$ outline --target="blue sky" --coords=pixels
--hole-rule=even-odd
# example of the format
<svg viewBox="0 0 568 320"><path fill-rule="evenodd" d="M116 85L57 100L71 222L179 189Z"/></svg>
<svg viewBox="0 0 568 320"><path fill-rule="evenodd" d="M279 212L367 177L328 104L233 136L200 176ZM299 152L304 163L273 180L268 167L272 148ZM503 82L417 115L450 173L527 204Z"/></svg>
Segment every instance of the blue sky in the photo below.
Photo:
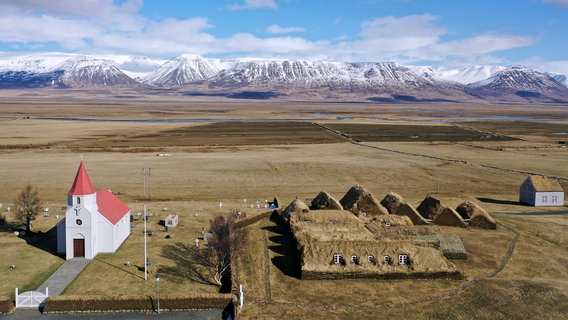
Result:
<svg viewBox="0 0 568 320"><path fill-rule="evenodd" d="M0 5L0 51L4 55L38 52L66 52L92 54L116 54L137 55L166 59L185 53L197 54L207 57L254 57L308 59L357 62L366 61L394 61L407 65L422 65L521 64L547 71L568 72L568 0L207 0L1 0Z"/></svg>

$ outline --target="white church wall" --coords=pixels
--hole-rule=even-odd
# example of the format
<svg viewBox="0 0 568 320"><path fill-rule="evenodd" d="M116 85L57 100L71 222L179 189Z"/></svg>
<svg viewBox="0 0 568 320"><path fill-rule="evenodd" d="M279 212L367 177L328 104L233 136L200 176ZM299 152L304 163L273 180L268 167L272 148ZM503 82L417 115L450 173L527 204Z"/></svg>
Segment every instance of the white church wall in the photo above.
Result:
<svg viewBox="0 0 568 320"><path fill-rule="evenodd" d="M130 212L124 216L115 226L115 237L114 250L117 250L128 237L130 234Z"/></svg>
<svg viewBox="0 0 568 320"><path fill-rule="evenodd" d="M100 214L98 217L98 224L97 222L98 228L99 237L98 246L98 253L111 253L115 251L113 250L114 244L114 236L113 225Z"/></svg>

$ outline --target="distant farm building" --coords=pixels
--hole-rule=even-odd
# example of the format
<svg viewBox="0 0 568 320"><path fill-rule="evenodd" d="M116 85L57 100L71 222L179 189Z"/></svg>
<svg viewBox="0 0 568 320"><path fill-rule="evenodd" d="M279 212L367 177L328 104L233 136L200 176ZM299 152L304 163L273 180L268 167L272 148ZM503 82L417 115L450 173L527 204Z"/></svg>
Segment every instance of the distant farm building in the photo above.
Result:
<svg viewBox="0 0 568 320"><path fill-rule="evenodd" d="M559 182L555 179L549 178L542 176L528 176L520 186L520 194L519 201L533 206L564 206L564 191Z"/></svg>
<svg viewBox="0 0 568 320"><path fill-rule="evenodd" d="M94 259L98 253L114 253L127 238L130 234L130 209L108 189L95 190L92 185L83 162L81 162L72 186L68 193L68 204L65 218L60 221L57 226L57 253L65 256L67 260L80 257L88 259Z"/></svg>

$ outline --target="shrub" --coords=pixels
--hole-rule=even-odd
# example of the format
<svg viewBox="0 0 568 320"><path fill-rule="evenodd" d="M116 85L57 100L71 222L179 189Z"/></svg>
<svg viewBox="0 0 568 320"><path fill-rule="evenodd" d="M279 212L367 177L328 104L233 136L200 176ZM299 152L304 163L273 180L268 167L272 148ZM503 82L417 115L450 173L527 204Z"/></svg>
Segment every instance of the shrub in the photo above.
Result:
<svg viewBox="0 0 568 320"><path fill-rule="evenodd" d="M45 313L87 312L133 311L153 311L157 310L157 302L156 298L152 296L138 297L111 297L89 296L85 297L63 296L49 297L43 311ZM233 299L233 295L227 294L210 294L212 295L192 296L166 296L160 298L160 309L167 311L191 310L200 309L223 309L227 307Z"/></svg>
<svg viewBox="0 0 568 320"><path fill-rule="evenodd" d="M9 313L13 310L15 306L12 300L0 300L0 314L4 314Z"/></svg>

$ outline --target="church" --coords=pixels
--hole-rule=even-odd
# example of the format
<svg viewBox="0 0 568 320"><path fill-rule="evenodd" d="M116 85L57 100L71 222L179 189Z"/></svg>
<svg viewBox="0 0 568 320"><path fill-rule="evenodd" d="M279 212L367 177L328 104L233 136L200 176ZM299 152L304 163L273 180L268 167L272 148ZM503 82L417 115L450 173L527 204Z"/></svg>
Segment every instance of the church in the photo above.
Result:
<svg viewBox="0 0 568 320"><path fill-rule="evenodd" d="M60 221L57 226L57 251L59 255L65 256L67 260L80 257L88 259L94 259L98 253L114 253L130 235L130 208L119 199L108 189L95 190L92 185L83 162L81 162L74 181L68 193L68 204L65 218Z"/></svg>

